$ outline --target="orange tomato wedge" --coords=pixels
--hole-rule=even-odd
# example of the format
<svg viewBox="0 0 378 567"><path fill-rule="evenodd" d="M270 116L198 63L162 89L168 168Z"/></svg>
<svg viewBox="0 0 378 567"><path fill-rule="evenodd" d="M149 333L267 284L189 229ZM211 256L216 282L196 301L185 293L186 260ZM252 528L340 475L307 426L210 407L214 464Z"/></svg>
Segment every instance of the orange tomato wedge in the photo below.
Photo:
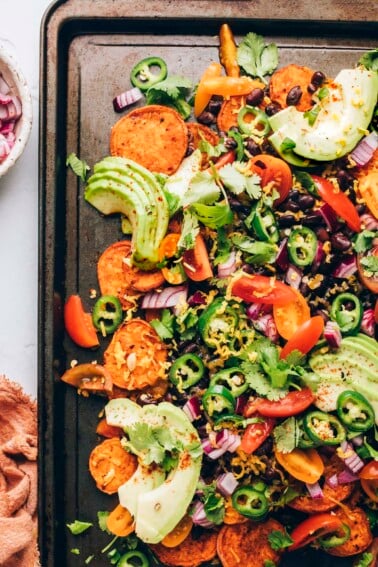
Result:
<svg viewBox="0 0 378 567"><path fill-rule="evenodd" d="M364 200L369 210L374 217L378 220L378 172L372 172L361 178L358 185L358 189L360 194Z"/></svg>
<svg viewBox="0 0 378 567"><path fill-rule="evenodd" d="M160 245L158 253L158 257L159 261L167 260L175 257L177 250L177 246L180 239L180 233L170 233L165 236ZM176 285L181 283L186 280L186 276L180 261L174 265L169 267L163 267L161 271L166 281L171 284Z"/></svg>
<svg viewBox="0 0 378 567"><path fill-rule="evenodd" d="M225 76L220 76L203 79L202 86L204 92L211 95L219 95L226 98L232 96L249 94L254 88L264 88L264 85L259 81L246 76L237 77Z"/></svg>
<svg viewBox="0 0 378 567"><path fill-rule="evenodd" d="M324 319L319 315L310 318L300 325L295 332L283 347L280 353L280 358L284 359L293 351L297 350L306 355L316 344L323 332L324 328Z"/></svg>
<svg viewBox="0 0 378 567"><path fill-rule="evenodd" d="M211 98L212 94L207 92L204 88L204 83L208 80L215 77L219 77L222 72L222 67L219 63L213 62L207 68L204 72L197 87L194 104L194 114L197 118L205 109Z"/></svg>
<svg viewBox="0 0 378 567"><path fill-rule="evenodd" d="M301 325L310 319L311 315L310 309L306 300L302 294L297 290L295 290L297 298L283 306L277 305L273 305L273 315L277 330L281 337L283 337L286 341L290 339Z"/></svg>
<svg viewBox="0 0 378 567"><path fill-rule="evenodd" d="M312 484L319 480L324 471L324 464L316 449L308 449L304 450L296 448L289 453L283 453L275 449L275 456L279 464L293 477L303 482Z"/></svg>
<svg viewBox="0 0 378 567"><path fill-rule="evenodd" d="M120 537L125 537L134 531L134 521L133 517L127 509L123 507L119 504L109 515L106 521L107 529L113 534Z"/></svg>
<svg viewBox="0 0 378 567"><path fill-rule="evenodd" d="M192 518L188 515L185 515L171 532L165 536L161 542L165 547L175 547L181 544L186 538L189 534L192 528L193 524Z"/></svg>

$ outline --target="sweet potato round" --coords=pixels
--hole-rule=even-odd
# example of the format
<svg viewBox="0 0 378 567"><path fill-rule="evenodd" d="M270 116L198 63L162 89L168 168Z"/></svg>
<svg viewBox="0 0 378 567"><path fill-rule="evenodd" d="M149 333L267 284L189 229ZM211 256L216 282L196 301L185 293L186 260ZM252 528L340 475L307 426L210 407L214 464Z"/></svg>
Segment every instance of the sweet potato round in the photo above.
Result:
<svg viewBox="0 0 378 567"><path fill-rule="evenodd" d="M312 96L308 91L308 86L310 85L312 76L314 72L313 70L307 67L294 64L290 64L274 72L271 78L269 89L271 100L279 103L282 108L288 107L286 100L287 95L292 88L296 86L300 87L302 91L302 95L298 103L295 105L298 110L305 111L309 109L313 106L312 100Z"/></svg>
<svg viewBox="0 0 378 567"><path fill-rule="evenodd" d="M122 446L119 437L107 439L95 447L92 451L89 458L89 470L99 490L108 494L113 494L117 492L118 488L132 476L137 467L137 458L133 455L125 450Z"/></svg>
<svg viewBox="0 0 378 567"><path fill-rule="evenodd" d="M161 544L151 545L150 548L154 552L161 562L170 567L199 567L202 563L211 561L216 556L217 536L217 532L208 530L200 531L193 529L190 533L180 545L169 548Z"/></svg>
<svg viewBox="0 0 378 567"><path fill-rule="evenodd" d="M188 142L188 133L186 124L178 112L171 108L159 105L149 105L137 108L117 121L111 129L110 146L110 151L113 156L119 156L131 159L153 172L162 173L170 175L176 171L186 153Z"/></svg>
<svg viewBox="0 0 378 567"><path fill-rule="evenodd" d="M344 523L348 525L350 529L350 538L343 544L327 549L327 552L333 556L344 557L355 555L365 551L373 541L373 537L368 519L365 512L359 507L349 509L345 510L341 508L336 509L334 512L342 521Z"/></svg>

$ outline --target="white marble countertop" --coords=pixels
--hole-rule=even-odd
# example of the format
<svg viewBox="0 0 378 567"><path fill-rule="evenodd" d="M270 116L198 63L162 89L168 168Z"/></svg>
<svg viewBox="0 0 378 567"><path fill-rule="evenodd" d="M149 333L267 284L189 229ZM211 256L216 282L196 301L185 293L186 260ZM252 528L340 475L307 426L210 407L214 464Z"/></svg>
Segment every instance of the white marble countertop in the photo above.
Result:
<svg viewBox="0 0 378 567"><path fill-rule="evenodd" d="M0 0L0 39L9 47L17 61L28 83L33 103L33 126L27 147L16 164L0 181L0 296L1 300L0 319L0 373L21 384L26 392L36 398L37 392L37 346L38 330L37 323L38 301L37 294L38 272L38 109L39 87L39 42L41 19L51 1L45 0Z"/></svg>

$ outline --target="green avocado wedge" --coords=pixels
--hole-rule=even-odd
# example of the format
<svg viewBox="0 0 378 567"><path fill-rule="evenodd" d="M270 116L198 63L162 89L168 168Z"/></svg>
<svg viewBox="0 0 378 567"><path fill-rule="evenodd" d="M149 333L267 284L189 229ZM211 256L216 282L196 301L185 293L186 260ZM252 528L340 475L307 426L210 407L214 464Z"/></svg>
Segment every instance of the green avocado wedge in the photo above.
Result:
<svg viewBox="0 0 378 567"><path fill-rule="evenodd" d="M158 261L158 250L161 242L167 230L169 218L169 210L166 198L160 186L155 177L150 171L131 160L119 157L106 157L94 166L94 173L88 180L84 196L85 200L105 215L120 213L126 217L131 225L133 254L131 260L134 265L140 269L147 271L153 269Z"/></svg>

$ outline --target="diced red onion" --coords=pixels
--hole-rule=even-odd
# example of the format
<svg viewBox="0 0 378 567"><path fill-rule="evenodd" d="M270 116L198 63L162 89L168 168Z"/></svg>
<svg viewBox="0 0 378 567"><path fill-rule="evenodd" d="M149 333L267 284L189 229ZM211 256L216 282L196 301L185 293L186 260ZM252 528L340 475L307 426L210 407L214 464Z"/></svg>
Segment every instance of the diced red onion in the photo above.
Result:
<svg viewBox="0 0 378 567"><path fill-rule="evenodd" d="M361 325L360 330L365 334L371 337L375 337L375 325L376 327L375 321L374 310L370 308L371 309L368 309L364 310L361 322Z"/></svg>
<svg viewBox="0 0 378 567"><path fill-rule="evenodd" d="M147 292L143 298L141 307L144 309L158 309L162 308L175 307L178 303L185 302L187 298L188 288L186 285L179 285L177 286L171 286L163 288L162 291L153 291Z"/></svg>
<svg viewBox="0 0 378 567"><path fill-rule="evenodd" d="M226 496L231 496L237 487L239 483L238 482L232 473L233 472L229 472L223 474L219 476L216 482L216 486L219 491L222 495Z"/></svg>
<svg viewBox="0 0 378 567"><path fill-rule="evenodd" d="M287 283L292 287L298 290L302 279L302 275L303 275L300 269L292 264L289 264L289 266L286 272L285 279L286 283Z"/></svg>
<svg viewBox="0 0 378 567"><path fill-rule="evenodd" d="M336 488L337 487L339 483L338 480L338 476L336 472L335 474L334 474L326 479L326 483L332 488Z"/></svg>
<svg viewBox="0 0 378 567"><path fill-rule="evenodd" d="M235 413L239 415L243 415L243 413L248 401L248 396L244 395L239 395L236 400Z"/></svg>
<svg viewBox="0 0 378 567"><path fill-rule="evenodd" d="M326 324L324 328L324 337L332 348L337 348L341 345L342 335L339 326L336 321L329 320Z"/></svg>
<svg viewBox="0 0 378 567"><path fill-rule="evenodd" d="M185 413L190 421L193 421L201 416L201 410L199 398L195 396L191 396L185 404L182 409Z"/></svg>
<svg viewBox="0 0 378 567"><path fill-rule="evenodd" d="M254 328L265 335L267 337L273 342L277 342L279 336L275 322L272 314L269 313L259 317L255 322L254 320L253 324Z"/></svg>
<svg viewBox="0 0 378 567"><path fill-rule="evenodd" d="M378 221L372 214L368 213L365 213L360 216L362 226L367 230L373 231L378 230Z"/></svg>
<svg viewBox="0 0 378 567"><path fill-rule="evenodd" d="M215 439L215 447L209 438L202 440L202 447L205 453L213 460L218 458L228 451L229 452L233 452L237 449L241 442L240 436L231 432L231 431L227 429L223 429L216 434Z"/></svg>
<svg viewBox="0 0 378 567"><path fill-rule="evenodd" d="M336 278L347 278L356 273L357 269L357 264L356 257L353 253L344 257L337 267L332 271L332 276Z"/></svg>
<svg viewBox="0 0 378 567"><path fill-rule="evenodd" d="M113 99L113 107L116 112L120 112L129 106L136 103L143 98L143 94L138 87L135 87L125 91L118 95Z"/></svg>
<svg viewBox="0 0 378 567"><path fill-rule="evenodd" d="M279 267L281 270L285 271L288 269L289 265L289 260L287 246L287 238L284 238L280 243L276 258L275 257L275 262Z"/></svg>
<svg viewBox="0 0 378 567"><path fill-rule="evenodd" d="M336 213L334 211L328 203L324 203L318 210L325 222L330 231L332 232L336 230L339 224Z"/></svg>
<svg viewBox="0 0 378 567"><path fill-rule="evenodd" d="M246 314L248 318L252 321L257 321L258 317L262 308L262 304L250 303L246 309Z"/></svg>
<svg viewBox="0 0 378 567"><path fill-rule="evenodd" d="M323 498L323 492L318 481L314 483L306 483L306 487L312 499L317 499Z"/></svg>
<svg viewBox="0 0 378 567"><path fill-rule="evenodd" d="M359 479L358 475L357 475L350 470L346 469L345 469L340 472L339 472L337 476L339 485L340 484L346 484L357 481Z"/></svg>
<svg viewBox="0 0 378 567"><path fill-rule="evenodd" d="M378 136L375 132L371 132L371 133L364 137L354 149L351 153L350 156L359 168L367 164L371 159L375 151L378 147Z"/></svg>
<svg viewBox="0 0 378 567"><path fill-rule="evenodd" d="M342 456L341 457L347 467L354 473L356 473L362 469L364 465L364 462L355 451L351 443L344 441L341 445Z"/></svg>
<svg viewBox="0 0 378 567"><path fill-rule="evenodd" d="M206 295L198 289L195 293L188 298L188 305L192 307L195 306L200 305L204 305L206 302Z"/></svg>
<svg viewBox="0 0 378 567"><path fill-rule="evenodd" d="M319 241L318 240L315 256L312 265L312 270L315 271L319 268L323 261L325 257L324 246L323 242Z"/></svg>
<svg viewBox="0 0 378 567"><path fill-rule="evenodd" d="M194 524L202 527L209 528L213 527L214 523L207 519L206 512L205 514L204 504L200 501L196 501L193 508L192 515L192 519Z"/></svg>
<svg viewBox="0 0 378 567"><path fill-rule="evenodd" d="M218 276L219 278L223 278L227 277L231 275L235 272L236 268L236 260L237 258L236 253L233 249L230 253L229 257L226 262L222 263L219 264L217 270Z"/></svg>

